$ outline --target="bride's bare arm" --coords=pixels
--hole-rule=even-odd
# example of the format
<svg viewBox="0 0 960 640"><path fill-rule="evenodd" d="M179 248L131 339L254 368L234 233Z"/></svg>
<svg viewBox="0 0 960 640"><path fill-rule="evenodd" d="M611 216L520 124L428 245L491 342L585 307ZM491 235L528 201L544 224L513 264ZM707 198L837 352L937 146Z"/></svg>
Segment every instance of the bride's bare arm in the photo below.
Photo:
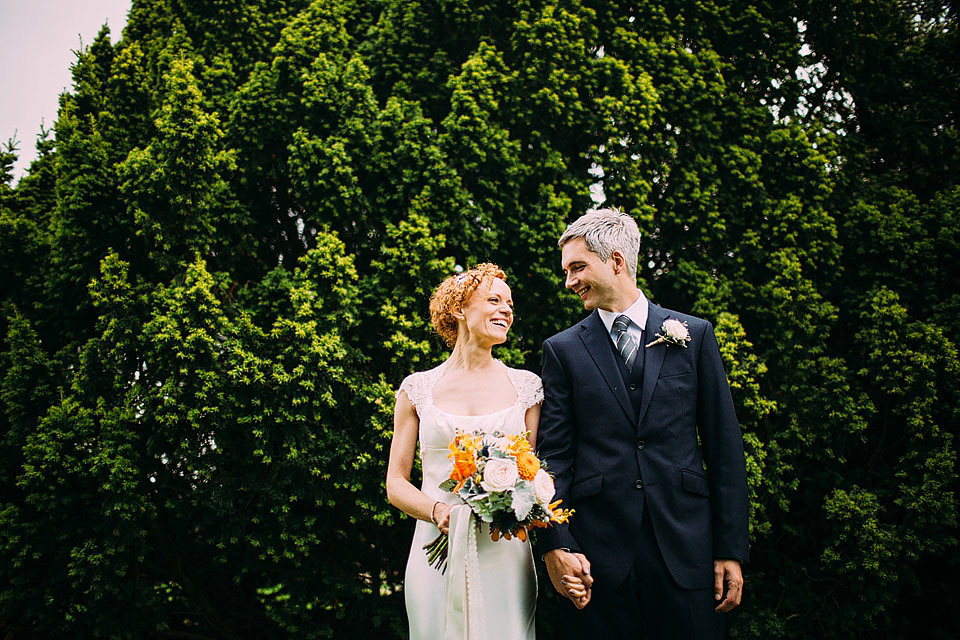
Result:
<svg viewBox="0 0 960 640"><path fill-rule="evenodd" d="M436 522L441 532L448 533L450 507L427 496L410 482L410 478L416 451L419 426L419 418L405 391L401 391L397 396L394 419L394 432L391 444L386 480L386 489L389 502L406 513L421 520Z"/></svg>
<svg viewBox="0 0 960 640"><path fill-rule="evenodd" d="M528 439L532 447L535 449L540 415L540 404L534 404L526 410L524 418L525 427L528 433Z"/></svg>

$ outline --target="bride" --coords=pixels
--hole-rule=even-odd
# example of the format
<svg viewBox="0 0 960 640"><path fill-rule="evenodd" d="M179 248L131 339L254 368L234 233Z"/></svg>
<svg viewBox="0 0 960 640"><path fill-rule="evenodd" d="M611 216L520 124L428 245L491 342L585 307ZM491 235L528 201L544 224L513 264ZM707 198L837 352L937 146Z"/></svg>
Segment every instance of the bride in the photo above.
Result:
<svg viewBox="0 0 960 640"><path fill-rule="evenodd" d="M510 368L492 357L492 347L505 341L513 320L513 301L504 274L496 265L485 263L458 275L449 277L435 290L430 302L431 321L452 351L447 360L437 367L405 377L397 394L394 427L386 481L389 502L418 520L408 558L404 591L411 640L464 639L533 640L537 584L530 542L515 538L493 542L485 525L477 532L469 508L451 493L437 487L450 474L449 447L457 429L507 435L527 433L532 445L535 441L543 393L539 377L530 372ZM444 573L429 565L423 546L434 540L440 532L450 534L448 566ZM422 466L422 486L418 489L410 481L418 441Z"/></svg>

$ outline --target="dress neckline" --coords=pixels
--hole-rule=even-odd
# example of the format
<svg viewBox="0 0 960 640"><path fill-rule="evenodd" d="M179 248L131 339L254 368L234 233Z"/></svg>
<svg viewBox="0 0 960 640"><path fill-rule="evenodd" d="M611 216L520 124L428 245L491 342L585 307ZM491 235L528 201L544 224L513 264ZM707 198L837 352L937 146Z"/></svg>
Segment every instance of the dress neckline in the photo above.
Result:
<svg viewBox="0 0 960 640"><path fill-rule="evenodd" d="M511 373L511 368L504 364L499 360L494 357L494 361L501 366L507 375L509 381L514 390L515 400L512 404L496 411L477 415L457 414L446 411L437 406L434 400L433 389L440 380L447 366L448 360L446 360L436 368L437 374L435 380L431 381L428 392L429 396L429 404L434 410L447 416L460 419L482 418L496 416L507 411L515 408L520 404L521 400L519 391Z"/></svg>
<svg viewBox="0 0 960 640"><path fill-rule="evenodd" d="M456 414L448 412L440 408L435 404L433 402L431 397L431 407L436 411L450 417L460 419L469 419L491 417L508 411L515 408L519 403L519 399L511 405L490 413L474 415L460 414Z"/></svg>

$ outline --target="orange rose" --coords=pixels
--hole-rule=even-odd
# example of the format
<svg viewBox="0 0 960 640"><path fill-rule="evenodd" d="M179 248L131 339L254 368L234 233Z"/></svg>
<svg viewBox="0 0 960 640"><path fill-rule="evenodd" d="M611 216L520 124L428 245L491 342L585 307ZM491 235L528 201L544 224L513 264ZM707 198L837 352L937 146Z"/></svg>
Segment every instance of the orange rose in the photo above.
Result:
<svg viewBox="0 0 960 640"><path fill-rule="evenodd" d="M528 451L519 453L516 457L520 477L527 480L532 480L536 474L540 469L540 462L535 454Z"/></svg>

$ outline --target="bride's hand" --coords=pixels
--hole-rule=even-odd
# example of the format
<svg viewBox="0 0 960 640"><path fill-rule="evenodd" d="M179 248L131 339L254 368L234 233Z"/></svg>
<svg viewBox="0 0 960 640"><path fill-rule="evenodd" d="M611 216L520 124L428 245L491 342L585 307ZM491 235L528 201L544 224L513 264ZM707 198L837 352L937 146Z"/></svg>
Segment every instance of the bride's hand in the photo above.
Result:
<svg viewBox="0 0 960 640"><path fill-rule="evenodd" d="M561 579L561 583L565 588L568 595L571 599L578 600L587 596L588 589L584 582L580 577L568 575L564 575Z"/></svg>
<svg viewBox="0 0 960 640"><path fill-rule="evenodd" d="M450 514L451 510L450 506L439 501L435 506L434 515L438 529L444 534L449 534Z"/></svg>

